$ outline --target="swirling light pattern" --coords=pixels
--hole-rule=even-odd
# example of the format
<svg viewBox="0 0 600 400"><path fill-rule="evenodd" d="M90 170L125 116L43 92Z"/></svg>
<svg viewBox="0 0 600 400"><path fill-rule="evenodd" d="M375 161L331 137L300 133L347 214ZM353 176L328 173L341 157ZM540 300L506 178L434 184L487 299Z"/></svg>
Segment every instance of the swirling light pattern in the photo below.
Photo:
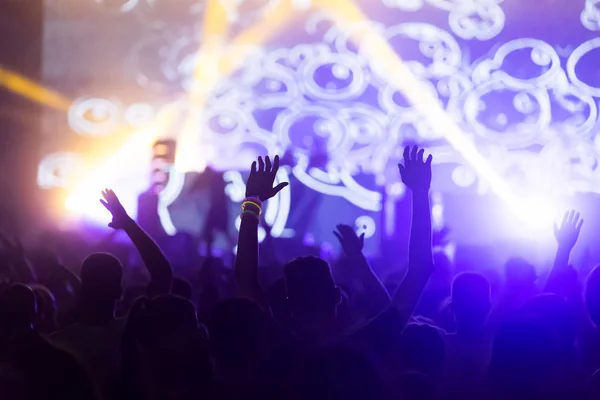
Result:
<svg viewBox="0 0 600 400"><path fill-rule="evenodd" d="M74 101L68 113L69 128L78 135L99 136L109 134L122 123L141 128L164 108L178 104L178 122L164 129L198 136L194 141L185 140L184 148L219 169L227 171L229 197L239 200L240 171L250 159L265 153L291 153L296 161L290 171L302 184L325 195L342 197L362 210L377 212L383 209L382 192L402 195L398 190L396 165L402 156L398 150L406 143L420 142L433 153L436 166L447 165L451 172L446 190L472 190L481 195L494 189L473 164L465 162L461 152L446 143L443 136L406 93L390 84L389 66L383 58L372 57L375 33L397 50L420 90L437 101L436 105L460 128L464 140L484 157L490 170L502 178L515 193L525 186L551 197L580 192L600 192L600 142L597 138L600 83L581 74L600 53L599 37L577 44L572 51L558 53L553 42L525 37L501 40L507 17L499 0L381 0L382 12L407 12L423 18L389 25L376 20L355 21L339 17L330 1L266 0L214 0L207 7L219 7L230 26L209 38L198 35L197 29L178 31L161 19L155 41L149 48L147 36L127 49L130 59L161 67L151 74L135 63L126 67L135 69L139 88L164 99L161 107L138 102L126 103L91 94ZM273 15L290 18L285 33L293 33L298 39L272 37L267 47L261 45ZM598 0L587 0L581 15L582 29L598 31L600 21ZM147 15L161 0L117 1L118 12ZM274 233L281 234L286 227L289 199L280 198L270 213ZM72 165L56 154L40 164L40 184L45 187L68 184L51 178L51 164ZM424 8L433 7L448 13L448 26L433 25ZM470 44L491 42L485 54L470 59ZM191 16L199 12L198 4L191 0L184 2ZM197 51L202 41L210 41L212 50ZM201 101L190 99L189 92L202 91ZM326 155L323 165L312 165L315 157ZM238 39L228 40L234 31L242 31ZM364 175L372 177L373 185L364 184ZM199 76L212 77L209 82L200 80ZM279 33L283 22L277 21Z"/></svg>

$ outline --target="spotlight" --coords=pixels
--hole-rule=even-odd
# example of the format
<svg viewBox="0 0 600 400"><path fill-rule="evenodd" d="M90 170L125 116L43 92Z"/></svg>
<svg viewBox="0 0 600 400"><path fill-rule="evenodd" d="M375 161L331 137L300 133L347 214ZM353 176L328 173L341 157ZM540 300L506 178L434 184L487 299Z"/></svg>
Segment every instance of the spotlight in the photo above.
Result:
<svg viewBox="0 0 600 400"><path fill-rule="evenodd" d="M520 208L516 214L519 221L518 229L522 229L530 233L535 232L552 232L552 226L557 217L559 212L559 208L555 201L550 197L536 196L530 196L524 198L521 202Z"/></svg>

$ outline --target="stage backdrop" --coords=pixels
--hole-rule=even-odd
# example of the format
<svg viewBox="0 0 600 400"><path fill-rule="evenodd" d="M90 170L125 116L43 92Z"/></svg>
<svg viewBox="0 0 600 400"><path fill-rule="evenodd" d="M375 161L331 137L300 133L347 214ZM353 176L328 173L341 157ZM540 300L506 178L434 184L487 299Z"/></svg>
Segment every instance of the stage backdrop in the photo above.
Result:
<svg viewBox="0 0 600 400"><path fill-rule="evenodd" d="M293 180L293 189L274 201L267 215L275 236L304 235L304 231L314 230L316 242L332 242L331 228L340 221L365 229L370 243L394 232L394 203L405 195L397 170L404 144L419 143L434 155L435 187L443 211L443 193L470 199L491 194L512 214L533 224L550 221L575 192L600 192L598 102L600 95L600 1L437 0L46 0L44 83L70 97L72 103L68 111L46 111L43 148L39 166L38 185L55 191L57 205L79 220L106 222L106 215L97 205L97 189L112 186L134 212L137 196L148 187L151 144L158 138L175 138L179 145L170 183L159 204L164 225L172 232L193 229L183 212L195 212L186 197L189 175L209 166L224 173L228 195L234 204L243 198L243 173L258 155L286 155L286 165L279 178Z"/></svg>

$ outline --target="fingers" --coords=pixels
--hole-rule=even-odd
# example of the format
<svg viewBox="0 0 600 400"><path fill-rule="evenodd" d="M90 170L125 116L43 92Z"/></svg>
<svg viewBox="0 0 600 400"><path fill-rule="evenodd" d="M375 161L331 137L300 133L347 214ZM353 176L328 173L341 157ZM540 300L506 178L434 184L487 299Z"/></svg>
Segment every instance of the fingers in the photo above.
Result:
<svg viewBox="0 0 600 400"><path fill-rule="evenodd" d="M333 233L341 244L343 237L342 239L342 235L339 232L335 231L333 231Z"/></svg>
<svg viewBox="0 0 600 400"><path fill-rule="evenodd" d="M365 244L364 243L365 233L362 233L359 238L359 243L360 241L361 246Z"/></svg>
<svg viewBox="0 0 600 400"><path fill-rule="evenodd" d="M580 219L576 227L576 231L579 233L581 230L582 226L584 222L584 220L582 219Z"/></svg>
<svg viewBox="0 0 600 400"><path fill-rule="evenodd" d="M403 156L404 160L404 164L405 168L410 162L426 163L431 165L433 158L431 154L430 154L425 161L424 155L425 149L421 149L417 146L409 147L411 146L405 146Z"/></svg>
<svg viewBox="0 0 600 400"><path fill-rule="evenodd" d="M572 225L573 223L575 211L573 210L572 209L569 213L568 221L569 225Z"/></svg>
<svg viewBox="0 0 600 400"><path fill-rule="evenodd" d="M283 182L279 184L274 188L273 189L272 196L274 196L278 193L284 188L290 184L287 182Z"/></svg>
<svg viewBox="0 0 600 400"><path fill-rule="evenodd" d="M269 173L271 173L272 169L272 165L269 156L266 156L265 159L266 166L265 171Z"/></svg>
<svg viewBox="0 0 600 400"><path fill-rule="evenodd" d="M257 165L256 161L254 161L251 166L251 173L253 174L257 172Z"/></svg>
<svg viewBox="0 0 600 400"><path fill-rule="evenodd" d="M112 189L107 189L108 200L110 201L114 201L116 203L120 203L120 202L117 196Z"/></svg>
<svg viewBox="0 0 600 400"><path fill-rule="evenodd" d="M264 172L265 170L265 165L263 160L261 156L259 156L258 159L258 171L260 172Z"/></svg>
<svg viewBox="0 0 600 400"><path fill-rule="evenodd" d="M567 223L569 215L569 212L566 212L563 217L562 224L561 222L561 227L565 227Z"/></svg>
<svg viewBox="0 0 600 400"><path fill-rule="evenodd" d="M277 155L275 155L273 162L272 171L271 169L272 178L275 179L277 175L279 168L279 162L280 164L279 156Z"/></svg>
<svg viewBox="0 0 600 400"><path fill-rule="evenodd" d="M580 219L580 213L575 211L576 210L572 210L566 214L568 214L568 217L566 221L566 224L571 227L575 227L578 223Z"/></svg>
<svg viewBox="0 0 600 400"><path fill-rule="evenodd" d="M401 164L398 164L398 166L401 177L404 176L405 166Z"/></svg>
<svg viewBox="0 0 600 400"><path fill-rule="evenodd" d="M104 201L106 200L101 199L99 200L102 205L107 209L109 209L108 202Z"/></svg>
<svg viewBox="0 0 600 400"><path fill-rule="evenodd" d="M338 230L342 235L347 236L355 235L354 229L351 226L343 224L336 225Z"/></svg>

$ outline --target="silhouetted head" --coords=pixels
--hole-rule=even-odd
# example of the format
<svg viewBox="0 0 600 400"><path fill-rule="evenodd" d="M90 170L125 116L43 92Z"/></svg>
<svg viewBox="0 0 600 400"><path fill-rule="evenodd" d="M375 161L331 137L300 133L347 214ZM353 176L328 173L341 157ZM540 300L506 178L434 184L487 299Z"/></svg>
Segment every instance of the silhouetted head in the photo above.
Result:
<svg viewBox="0 0 600 400"><path fill-rule="evenodd" d="M3 291L0 295L0 329L5 329L9 332L17 330L22 331L31 330L36 322L37 313L36 300L32 289L25 285L21 284L13 284Z"/></svg>
<svg viewBox="0 0 600 400"><path fill-rule="evenodd" d="M400 357L403 371L418 371L427 375L433 378L437 378L442 373L445 361L445 346L443 338L439 329L429 324L415 323L411 323L403 330L400 340Z"/></svg>
<svg viewBox="0 0 600 400"><path fill-rule="evenodd" d="M317 315L322 316L331 315L335 316L336 309L341 301L341 293L340 289L336 287L328 263L322 259L314 256L296 258L284 266L284 271L287 297L290 305L291 312L294 318L306 319Z"/></svg>
<svg viewBox="0 0 600 400"><path fill-rule="evenodd" d="M600 265L598 265L590 272L587 278L585 288L585 302L588 313L590 318L594 324L598 327L600 327Z"/></svg>
<svg viewBox="0 0 600 400"><path fill-rule="evenodd" d="M90 255L83 261L80 274L82 286L82 294L89 300L107 302L113 302L117 300L121 297L123 289L122 290L123 267L119 260L111 254L103 253L95 253Z"/></svg>
<svg viewBox="0 0 600 400"><path fill-rule="evenodd" d="M504 323L497 332L494 340L491 361L489 369L490 378L494 389L503 395L512 398L540 398L541 393L550 390L552 381L557 363L555 344L552 333L544 324L531 318L519 318Z"/></svg>
<svg viewBox="0 0 600 400"><path fill-rule="evenodd" d="M383 393L381 380L377 371L365 356L359 352L343 348L327 348L317 350L304 356L297 365L292 375L288 398L295 400L310 400L317 399L340 400L378 400L383 398Z"/></svg>
<svg viewBox="0 0 600 400"><path fill-rule="evenodd" d="M555 294L542 294L534 297L525 304L522 311L525 315L536 319L547 327L553 335L557 345L557 350L560 350L563 355L569 355L573 351L578 330L578 320L575 311L567 302L563 297Z"/></svg>
<svg viewBox="0 0 600 400"><path fill-rule="evenodd" d="M211 371L211 366L206 344L198 326L195 308L191 302L181 297L170 295L161 295L152 299L140 298L135 302L129 315L123 339L123 359L128 368L149 372L152 377L140 390L152 390L177 393L184 398L205 398Z"/></svg>
<svg viewBox="0 0 600 400"><path fill-rule="evenodd" d="M193 290L191 284L185 279L181 277L173 277L171 285L171 294L181 297L188 300L192 299Z"/></svg>
<svg viewBox="0 0 600 400"><path fill-rule="evenodd" d="M469 334L473 330L479 330L484 326L491 308L491 290L489 281L482 274L471 272L465 272L457 275L454 280L452 286L451 305L457 325L458 334Z"/></svg>
<svg viewBox="0 0 600 400"><path fill-rule="evenodd" d="M266 344L267 326L267 317L257 303L251 300L239 298L218 302L212 311L208 327L213 355L218 361L233 362L254 362L262 355Z"/></svg>

